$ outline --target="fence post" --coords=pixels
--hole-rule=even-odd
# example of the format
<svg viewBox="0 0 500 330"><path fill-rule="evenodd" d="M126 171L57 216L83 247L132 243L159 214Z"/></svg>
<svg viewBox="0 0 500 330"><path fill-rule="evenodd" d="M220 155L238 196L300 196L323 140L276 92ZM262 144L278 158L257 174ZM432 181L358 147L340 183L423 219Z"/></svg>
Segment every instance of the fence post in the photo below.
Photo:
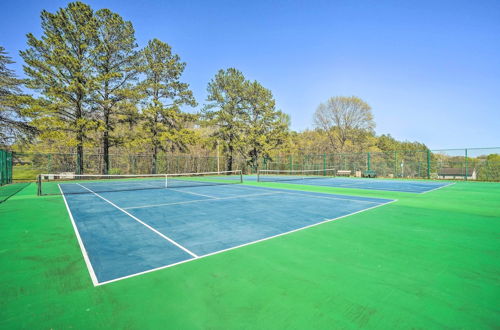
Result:
<svg viewBox="0 0 500 330"><path fill-rule="evenodd" d="M6 159L4 162L4 159L5 151L0 149L0 186L4 184L4 182L6 179Z"/></svg>
<svg viewBox="0 0 500 330"><path fill-rule="evenodd" d="M13 183L14 177L14 168L13 164L14 160L14 151L13 151L10 153L9 168L10 173L9 178L9 183Z"/></svg>
<svg viewBox="0 0 500 330"><path fill-rule="evenodd" d="M219 147L219 140L217 140L216 149L217 165L217 172L220 172L220 163L219 156L220 158Z"/></svg>
<svg viewBox="0 0 500 330"><path fill-rule="evenodd" d="M398 177L397 168L397 151L394 151L394 178L397 178Z"/></svg>
<svg viewBox="0 0 500 330"><path fill-rule="evenodd" d="M289 157L290 166L290 170L293 170L293 157L291 154Z"/></svg>
<svg viewBox="0 0 500 330"><path fill-rule="evenodd" d="M430 179L431 163L431 156L429 148L427 151L427 178Z"/></svg>
<svg viewBox="0 0 500 330"><path fill-rule="evenodd" d="M468 173L468 151L469 150L465 149L465 181L467 181Z"/></svg>
<svg viewBox="0 0 500 330"><path fill-rule="evenodd" d="M47 169L47 173L52 173L51 171L52 155L53 154L48 154L48 160Z"/></svg>
<svg viewBox="0 0 500 330"><path fill-rule="evenodd" d="M370 171L371 169L371 153L369 152L367 152L367 170Z"/></svg>
<svg viewBox="0 0 500 330"><path fill-rule="evenodd" d="M326 158L326 153L324 153L323 156L323 164L324 176L326 176L327 163Z"/></svg>

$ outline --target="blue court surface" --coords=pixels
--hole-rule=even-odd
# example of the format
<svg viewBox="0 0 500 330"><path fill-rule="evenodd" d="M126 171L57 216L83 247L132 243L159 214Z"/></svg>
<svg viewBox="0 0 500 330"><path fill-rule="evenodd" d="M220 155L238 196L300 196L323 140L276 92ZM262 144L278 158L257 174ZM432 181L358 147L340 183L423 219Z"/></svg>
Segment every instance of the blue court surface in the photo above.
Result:
<svg viewBox="0 0 500 330"><path fill-rule="evenodd" d="M155 189L146 189L138 191L106 191L99 186L107 183L91 182L87 183L64 183L60 184L70 216L94 285L98 285L204 257L302 229L386 204L394 200L275 189L235 184ZM82 191L75 194L75 184Z"/></svg>
<svg viewBox="0 0 500 330"><path fill-rule="evenodd" d="M294 184L320 186L359 189L376 190L413 193L424 193L445 187L454 183L444 182L418 181L399 180L364 178L327 177L299 178L291 176L289 177L281 175L280 176L266 175L260 178L264 182L277 182L289 184ZM248 181L257 180L256 176L249 176L244 179Z"/></svg>

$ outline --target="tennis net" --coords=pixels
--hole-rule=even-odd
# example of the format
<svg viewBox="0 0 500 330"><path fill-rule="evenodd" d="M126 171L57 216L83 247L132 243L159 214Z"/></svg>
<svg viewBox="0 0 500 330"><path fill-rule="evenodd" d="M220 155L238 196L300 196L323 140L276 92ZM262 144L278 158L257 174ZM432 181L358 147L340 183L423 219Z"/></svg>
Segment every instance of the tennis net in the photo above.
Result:
<svg viewBox="0 0 500 330"><path fill-rule="evenodd" d="M212 172L194 173L166 174L121 175L80 175L72 173L48 174L42 174L38 176L38 195L78 194L141 190L179 188L188 187L222 185L242 183L243 181L241 169L233 171Z"/></svg>
<svg viewBox="0 0 500 330"><path fill-rule="evenodd" d="M269 182L288 181L301 180L320 179L331 178L335 176L335 169L323 169L319 170L258 170L258 182Z"/></svg>

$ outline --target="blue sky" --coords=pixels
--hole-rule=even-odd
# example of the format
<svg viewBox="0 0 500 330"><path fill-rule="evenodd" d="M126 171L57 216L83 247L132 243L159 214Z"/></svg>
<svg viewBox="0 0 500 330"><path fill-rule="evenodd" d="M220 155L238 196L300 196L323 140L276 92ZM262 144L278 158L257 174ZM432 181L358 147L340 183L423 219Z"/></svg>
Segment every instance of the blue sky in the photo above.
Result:
<svg viewBox="0 0 500 330"><path fill-rule="evenodd" d="M204 103L207 83L219 69L233 67L242 71L248 79L256 80L273 91L278 107L291 116L293 130L313 128L312 116L317 106L331 97L356 95L372 106L375 117L377 134L392 134L396 139L422 142L433 148L447 148L500 146L500 1L284 1L123 1L85 1L95 9L110 8L134 24L139 45L144 46L150 38L158 38L170 44L187 64L183 80L189 83L200 105ZM39 12L43 9L54 12L68 1L39 1L11 1L1 3L0 42L17 62L14 68L22 77L22 62L17 52L26 47L26 32L40 36Z"/></svg>

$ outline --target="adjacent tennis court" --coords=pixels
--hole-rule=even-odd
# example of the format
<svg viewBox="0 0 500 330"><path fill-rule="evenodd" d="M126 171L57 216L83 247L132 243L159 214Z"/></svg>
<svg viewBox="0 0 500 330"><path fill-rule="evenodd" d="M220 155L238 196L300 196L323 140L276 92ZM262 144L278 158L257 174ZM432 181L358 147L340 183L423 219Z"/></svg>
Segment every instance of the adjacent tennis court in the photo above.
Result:
<svg viewBox="0 0 500 330"><path fill-rule="evenodd" d="M335 176L335 170L331 169L323 170L260 170L258 176L248 177L247 180L257 180L260 182L276 182L292 184L346 188L402 192L413 193L424 193L445 187L454 183L446 182L421 181L403 180L378 179L370 178L352 178Z"/></svg>
<svg viewBox="0 0 500 330"><path fill-rule="evenodd" d="M54 183L62 193L94 285L98 285L201 258L340 218L392 202L391 199L360 197L296 191L230 184L238 182L237 175L187 176L171 178L163 176L122 177L84 176Z"/></svg>

